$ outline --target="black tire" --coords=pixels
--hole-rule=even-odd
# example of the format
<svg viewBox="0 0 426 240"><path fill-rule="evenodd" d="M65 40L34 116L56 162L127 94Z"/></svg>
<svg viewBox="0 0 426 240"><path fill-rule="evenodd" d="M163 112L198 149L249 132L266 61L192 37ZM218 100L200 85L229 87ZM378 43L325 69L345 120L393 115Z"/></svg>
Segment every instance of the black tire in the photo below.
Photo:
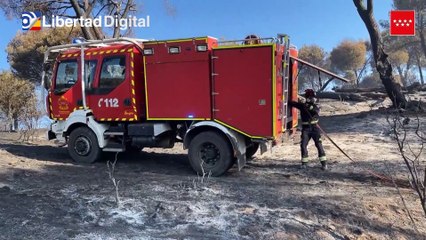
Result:
<svg viewBox="0 0 426 240"><path fill-rule="evenodd" d="M97 161L101 156L102 151L99 147L98 141L96 136L94 132L90 129L86 127L80 127L73 130L69 136L68 143L68 151L73 160L78 163L88 164Z"/></svg>
<svg viewBox="0 0 426 240"><path fill-rule="evenodd" d="M212 177L221 176L232 166L234 162L232 146L226 138L218 133L211 131L200 133L193 138L189 146L189 153L188 151L189 161L191 166L198 174L202 175L204 171L208 175L210 171Z"/></svg>
<svg viewBox="0 0 426 240"><path fill-rule="evenodd" d="M252 142L250 146L246 149L246 157L247 159L251 159L255 153L256 153L259 148L259 143Z"/></svg>

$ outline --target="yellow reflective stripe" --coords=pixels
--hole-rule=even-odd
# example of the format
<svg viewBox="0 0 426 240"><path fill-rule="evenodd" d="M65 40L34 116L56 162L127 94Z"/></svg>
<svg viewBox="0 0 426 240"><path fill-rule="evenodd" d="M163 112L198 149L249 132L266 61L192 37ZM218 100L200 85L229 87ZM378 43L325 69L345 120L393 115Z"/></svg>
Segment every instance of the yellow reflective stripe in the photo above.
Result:
<svg viewBox="0 0 426 240"><path fill-rule="evenodd" d="M307 157L305 158L300 159L303 161L301 162L308 162L309 160L309 158Z"/></svg>
<svg viewBox="0 0 426 240"><path fill-rule="evenodd" d="M319 157L319 159L322 163L322 161L327 161L327 160L326 156L321 156L323 157Z"/></svg>
<svg viewBox="0 0 426 240"><path fill-rule="evenodd" d="M302 126L303 125L315 124L319 122L318 120L313 120L315 121L306 122L302 122Z"/></svg>

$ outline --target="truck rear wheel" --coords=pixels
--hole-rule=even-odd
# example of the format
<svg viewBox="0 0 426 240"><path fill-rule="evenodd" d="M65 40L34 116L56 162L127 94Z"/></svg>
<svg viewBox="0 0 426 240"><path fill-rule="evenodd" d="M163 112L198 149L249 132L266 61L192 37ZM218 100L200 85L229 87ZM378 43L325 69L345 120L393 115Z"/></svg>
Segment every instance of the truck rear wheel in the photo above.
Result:
<svg viewBox="0 0 426 240"><path fill-rule="evenodd" d="M89 164L87 163L92 163L96 161L100 158L102 152L99 146L98 141L96 136L90 128L84 127L79 127L72 131L69 136L68 143L68 151L70 155L75 162Z"/></svg>
<svg viewBox="0 0 426 240"><path fill-rule="evenodd" d="M203 132L195 136L192 140L189 146L189 160L192 167L197 173L201 175L204 173L215 177L223 174L231 167L234 162L232 147L228 140L223 136L218 133L211 131Z"/></svg>

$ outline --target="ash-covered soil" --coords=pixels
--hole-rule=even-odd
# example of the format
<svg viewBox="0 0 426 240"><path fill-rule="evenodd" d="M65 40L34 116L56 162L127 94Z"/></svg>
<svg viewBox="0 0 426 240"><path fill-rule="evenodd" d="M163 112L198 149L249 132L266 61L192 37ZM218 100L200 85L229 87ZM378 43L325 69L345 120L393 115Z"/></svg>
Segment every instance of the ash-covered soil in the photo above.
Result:
<svg viewBox="0 0 426 240"><path fill-rule="evenodd" d="M113 159L115 155L106 155L103 161L90 165L79 165L72 162L65 148L57 147L39 137L29 145L16 142L16 134L0 133L0 239L424 239L426 235L426 222L415 192L407 186L407 173L391 134L391 129L386 120L387 111L374 102L352 103L323 100L323 116L320 122L324 129L358 163L353 163L338 151L328 140L324 141L331 168L325 172L320 170L315 147L310 143L311 162L309 168L304 170L299 169L300 154L298 133L264 155L257 154L240 173L234 168L224 176L219 178L197 177L191 169L182 145L178 144L172 149L146 149L139 154L119 154L115 174L119 184L119 194L122 204L117 208L114 197L114 188L108 176L106 163L107 159ZM396 189L391 182L383 181L370 174L367 169L393 177L397 183L415 222L417 230L413 227ZM424 125L426 119L424 115L420 118ZM426 152L422 156L424 164Z"/></svg>

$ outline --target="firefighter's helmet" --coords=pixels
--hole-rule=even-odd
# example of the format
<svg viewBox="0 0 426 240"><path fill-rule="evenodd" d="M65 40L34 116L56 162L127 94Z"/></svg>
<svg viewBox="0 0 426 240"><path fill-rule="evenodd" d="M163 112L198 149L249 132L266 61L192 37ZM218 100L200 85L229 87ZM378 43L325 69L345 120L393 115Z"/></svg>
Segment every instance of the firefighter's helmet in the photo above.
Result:
<svg viewBox="0 0 426 240"><path fill-rule="evenodd" d="M316 94L314 90L312 89L306 89L305 92L305 98L312 98L316 97Z"/></svg>

